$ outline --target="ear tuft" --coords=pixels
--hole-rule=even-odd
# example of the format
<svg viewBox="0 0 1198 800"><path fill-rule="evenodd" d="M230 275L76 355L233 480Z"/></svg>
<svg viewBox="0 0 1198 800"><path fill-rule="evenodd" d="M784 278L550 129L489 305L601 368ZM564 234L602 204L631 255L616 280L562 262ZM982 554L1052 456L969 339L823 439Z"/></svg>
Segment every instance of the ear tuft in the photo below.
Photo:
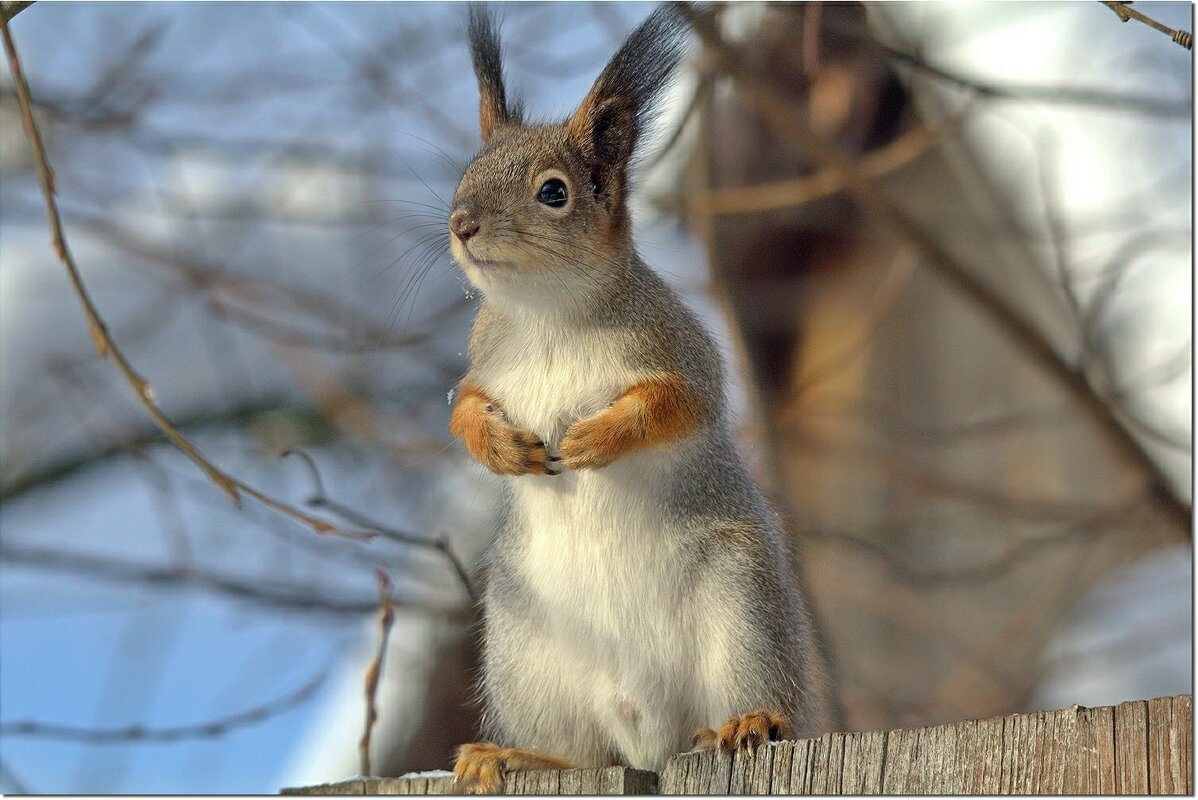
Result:
<svg viewBox="0 0 1198 800"><path fill-rule="evenodd" d="M658 7L632 32L606 66L577 110L567 123L568 135L592 161L593 169L602 179L596 190L607 196L610 203L621 203L626 190L627 170L645 125L653 112L656 101L682 56L684 39L689 27L679 8L671 4Z"/></svg>
<svg viewBox="0 0 1198 800"><path fill-rule="evenodd" d="M509 103L506 96L503 76L500 41L496 24L491 14L482 4L472 3L469 10L468 27L468 36L473 65L480 92L480 128L483 140L488 140L498 125L512 123L519 124L522 116L522 109L519 103Z"/></svg>

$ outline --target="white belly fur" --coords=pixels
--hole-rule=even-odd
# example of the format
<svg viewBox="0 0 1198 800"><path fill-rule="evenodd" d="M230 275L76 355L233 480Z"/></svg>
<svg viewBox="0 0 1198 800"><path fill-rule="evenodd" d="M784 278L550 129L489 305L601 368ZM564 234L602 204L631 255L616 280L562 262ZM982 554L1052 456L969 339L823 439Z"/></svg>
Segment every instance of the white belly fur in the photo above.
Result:
<svg viewBox="0 0 1198 800"><path fill-rule="evenodd" d="M559 476L525 476L510 478L513 520L523 528L525 547L512 561L528 589L551 611L544 637L546 666L562 670L562 678L573 686L576 708L594 718L631 766L661 768L661 760L680 745L673 740L688 723L693 702L696 632L688 628L681 604L684 591L676 549L685 537L664 534L664 492L677 459L676 445L631 454L599 470L565 471ZM571 337L550 347L543 342L520 342L505 359L488 358L488 368L473 377L498 401L511 423L539 434L553 452L569 424L602 411L639 378L602 341Z"/></svg>

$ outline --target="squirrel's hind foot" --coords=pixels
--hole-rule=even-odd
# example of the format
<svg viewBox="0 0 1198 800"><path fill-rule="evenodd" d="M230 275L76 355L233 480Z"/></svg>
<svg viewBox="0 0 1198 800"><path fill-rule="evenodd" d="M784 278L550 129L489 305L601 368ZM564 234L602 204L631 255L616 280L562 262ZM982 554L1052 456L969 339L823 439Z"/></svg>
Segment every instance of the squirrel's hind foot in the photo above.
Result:
<svg viewBox="0 0 1198 800"><path fill-rule="evenodd" d="M720 728L718 732L708 727L700 727L695 730L692 740L692 751L714 750L721 752L751 748L768 741L777 741L793 738L793 730L788 718L779 712L763 708L759 708L752 711L729 718Z"/></svg>
<svg viewBox="0 0 1198 800"><path fill-rule="evenodd" d="M571 766L562 760L533 751L501 747L489 742L462 744L458 749L454 772L456 788L466 794L497 794L502 792L504 773L508 771L531 770L567 769Z"/></svg>

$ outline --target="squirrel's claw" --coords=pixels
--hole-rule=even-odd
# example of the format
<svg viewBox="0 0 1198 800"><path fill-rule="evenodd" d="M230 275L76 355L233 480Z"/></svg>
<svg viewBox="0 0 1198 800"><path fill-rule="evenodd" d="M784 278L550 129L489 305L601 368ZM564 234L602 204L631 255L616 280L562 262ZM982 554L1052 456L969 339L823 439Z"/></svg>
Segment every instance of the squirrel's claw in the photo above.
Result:
<svg viewBox="0 0 1198 800"><path fill-rule="evenodd" d="M554 474L550 471L548 450L544 442L534 434L510 425L495 418L491 418L486 435L485 445L481 449L479 460L492 471L502 475L527 475Z"/></svg>
<svg viewBox="0 0 1198 800"><path fill-rule="evenodd" d="M706 727L696 728L692 740L692 751L713 750L721 753L749 749L768 741L777 741L791 738L794 733L787 717L781 713L763 708L759 708L749 712L729 718L720 728L718 732Z"/></svg>

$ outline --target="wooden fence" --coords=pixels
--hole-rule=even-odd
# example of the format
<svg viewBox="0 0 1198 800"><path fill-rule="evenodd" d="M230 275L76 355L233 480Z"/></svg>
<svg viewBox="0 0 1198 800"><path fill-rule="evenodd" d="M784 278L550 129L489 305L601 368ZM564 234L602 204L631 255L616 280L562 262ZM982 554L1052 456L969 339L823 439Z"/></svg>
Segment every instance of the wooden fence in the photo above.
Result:
<svg viewBox="0 0 1198 800"><path fill-rule="evenodd" d="M1192 697L1188 695L1095 708L1073 707L1065 710L1013 715L910 730L826 734L822 738L766 744L752 751L730 755L690 753L672 757L661 774L618 767L511 773L505 779L505 794L756 794L1192 794ZM447 772L416 777L355 779L334 784L282 790L286 794L455 794L452 778Z"/></svg>

